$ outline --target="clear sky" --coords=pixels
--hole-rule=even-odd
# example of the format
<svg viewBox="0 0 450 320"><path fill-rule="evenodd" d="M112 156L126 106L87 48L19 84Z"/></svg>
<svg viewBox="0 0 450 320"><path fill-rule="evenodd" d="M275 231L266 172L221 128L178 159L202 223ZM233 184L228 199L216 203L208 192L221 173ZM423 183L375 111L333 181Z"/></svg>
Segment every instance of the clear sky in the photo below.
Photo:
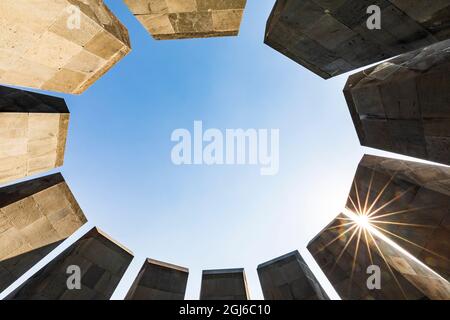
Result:
<svg viewBox="0 0 450 320"><path fill-rule="evenodd" d="M239 37L170 41L155 41L130 13L122 1L108 0L107 5L129 29L133 51L81 96L57 95L65 98L71 112L71 118L64 166L61 171L88 219L89 223L18 281L15 285L27 278L46 262L95 225L134 252L135 257L113 298L123 298L147 256L190 268L186 298L199 299L202 269L229 268L245 268L252 299L261 299L262 295L256 271L257 265L294 250L299 250L332 298L337 296L306 249L307 243L343 209L357 165L364 153L386 155L375 150L360 147L342 92L348 74L325 81L267 46L263 42L266 21L275 1L248 0ZM171 150L174 144L170 139L172 131L178 128L186 128L192 131L194 120L202 120L205 128L231 129L242 128L280 129L280 170L276 176L260 176L258 166L175 166L171 160Z"/></svg>

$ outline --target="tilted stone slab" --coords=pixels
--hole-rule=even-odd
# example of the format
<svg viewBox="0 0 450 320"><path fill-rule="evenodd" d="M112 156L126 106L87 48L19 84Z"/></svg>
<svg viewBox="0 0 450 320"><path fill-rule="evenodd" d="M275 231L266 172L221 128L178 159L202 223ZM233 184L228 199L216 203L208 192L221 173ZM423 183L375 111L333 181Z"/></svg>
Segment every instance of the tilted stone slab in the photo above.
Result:
<svg viewBox="0 0 450 320"><path fill-rule="evenodd" d="M106 300L110 299L122 277L131 262L133 258L133 254L127 249L123 247L97 228L94 228L86 234L29 279L22 285L5 298L8 300ZM69 277L74 274L67 271L70 266L79 267L81 274L81 284L80 288L69 289L68 283L75 284Z"/></svg>
<svg viewBox="0 0 450 320"><path fill-rule="evenodd" d="M203 271L201 289L200 300L249 300L250 298L248 291L246 278L244 269L225 269L221 270L207 270Z"/></svg>
<svg viewBox="0 0 450 320"><path fill-rule="evenodd" d="M64 99L6 87L0 86L0 184L49 170L63 165L66 141L70 114Z"/></svg>
<svg viewBox="0 0 450 320"><path fill-rule="evenodd" d="M349 221L346 215L340 214L313 239L308 244L308 249L336 291L343 300L417 300L428 299L425 295L414 286L395 269L390 266L382 257L377 250L370 249L366 244L366 239L363 234L357 247L358 232L354 233L355 229L353 225L348 225ZM380 271L380 289L369 288L367 284L368 280L371 275L369 267L374 265L378 266ZM368 241L372 240L368 235Z"/></svg>
<svg viewBox="0 0 450 320"><path fill-rule="evenodd" d="M86 218L66 183L60 173L5 187L0 189L0 292L4 290L21 276L63 241L86 223Z"/></svg>
<svg viewBox="0 0 450 320"><path fill-rule="evenodd" d="M246 0L124 0L124 1L139 21L150 33L155 39L160 40L213 37L228 36L234 36L238 35L242 18L246 3Z"/></svg>
<svg viewBox="0 0 450 320"><path fill-rule="evenodd" d="M329 300L328 296L319 283L303 259L298 251L294 251L285 255L262 264L258 266L258 273L265 300Z"/></svg>
<svg viewBox="0 0 450 320"><path fill-rule="evenodd" d="M446 167L366 155L359 164L346 205L348 212L358 215L369 215L371 228L377 232L359 233L355 221L342 214L309 243L308 248L316 260L341 296L347 299L419 299L423 298L434 299L448 299L450 293L448 283L450 272L449 264L450 256L450 169ZM369 276L365 272L370 265L379 265L382 269L382 290L368 290L365 282ZM378 231L397 247L389 246L386 240L377 236ZM360 237L360 246L355 245Z"/></svg>
<svg viewBox="0 0 450 320"><path fill-rule="evenodd" d="M348 79L344 92L358 136L362 145L432 161L450 165L450 39L398 57L353 75Z"/></svg>
<svg viewBox="0 0 450 320"><path fill-rule="evenodd" d="M147 259L125 298L127 300L184 300L189 273L188 269L152 259Z"/></svg>
<svg viewBox="0 0 450 320"><path fill-rule="evenodd" d="M450 38L450 3L446 0L427 1L419 0L338 0L334 1L326 0L277 0L267 23L265 38L266 44L325 79L413 50ZM367 26L367 20L370 16L367 12L368 6L377 5L381 10L381 29L370 30Z"/></svg>
<svg viewBox="0 0 450 320"><path fill-rule="evenodd" d="M1 0L0 5L0 27L2 31L0 35L0 83L60 92L76 94L82 93L130 51L130 43L128 33L126 29L100 0Z"/></svg>
<svg viewBox="0 0 450 320"><path fill-rule="evenodd" d="M357 194L361 200L368 198L368 208L373 204L371 211L374 219L381 222L373 224L382 229L385 234L411 254L435 271L450 280L450 168L447 167L373 156L365 155L359 164L349 196L347 206L350 210L355 211L352 201L357 205Z"/></svg>
<svg viewBox="0 0 450 320"><path fill-rule="evenodd" d="M391 245L382 239L376 236L375 235L369 244L373 251L378 251L382 252L385 259L392 269L394 269L419 290L429 299L434 300L450 300L450 284L448 280L437 274L431 269L420 263L407 254Z"/></svg>

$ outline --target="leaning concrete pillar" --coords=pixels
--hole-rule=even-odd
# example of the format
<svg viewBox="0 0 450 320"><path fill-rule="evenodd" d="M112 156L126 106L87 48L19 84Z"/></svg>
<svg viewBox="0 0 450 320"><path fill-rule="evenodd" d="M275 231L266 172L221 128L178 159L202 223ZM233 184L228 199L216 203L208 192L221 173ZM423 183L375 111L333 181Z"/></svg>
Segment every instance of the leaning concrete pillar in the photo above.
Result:
<svg viewBox="0 0 450 320"><path fill-rule="evenodd" d="M97 228L93 228L86 234L48 264L8 296L6 300L109 300L133 258L132 253ZM75 287L79 282L79 288Z"/></svg>
<svg viewBox="0 0 450 320"><path fill-rule="evenodd" d="M450 29L448 22L448 12L450 5L449 1L398 0L384 1L362 0L342 0L338 1L316 0L277 0L273 10L268 20L265 37L266 44L325 79L425 46L448 38L448 33ZM380 11L381 25L375 25L376 29L369 29L367 22L373 14L366 14L371 5L377 5Z"/></svg>
<svg viewBox="0 0 450 320"><path fill-rule="evenodd" d="M450 233L449 229L450 219L450 168L446 167L388 158L365 155L358 166L346 206L352 212L364 211L364 205L367 198L366 214L371 215L371 223L376 228L381 231L415 257L446 278L450 280ZM358 197L361 203L361 209L359 208Z"/></svg>
<svg viewBox="0 0 450 320"><path fill-rule="evenodd" d="M369 249L365 241L365 235L360 236L358 231L355 232L354 224L347 224L351 222L346 215L340 214L312 240L308 245L308 249L340 297L345 300L415 300L428 299L425 295L416 288L395 269L390 266L376 250ZM380 267L379 279L380 287L369 287L368 282L372 266Z"/></svg>
<svg viewBox="0 0 450 320"><path fill-rule="evenodd" d="M0 292L4 290L50 252L59 244L81 227L86 222L86 218L60 173L5 187L0 189Z"/></svg>
<svg viewBox="0 0 450 320"><path fill-rule="evenodd" d="M391 269L395 269L400 274L415 287L423 293L428 299L435 300L450 300L450 283L444 278L435 272L435 271L423 264L401 248L399 248L377 235L373 235L369 244L372 250L378 254L382 255L383 259L390 265Z"/></svg>
<svg viewBox="0 0 450 320"><path fill-rule="evenodd" d="M188 280L189 270L185 268L162 262L151 259L147 259L125 298L127 300L184 300L187 283Z"/></svg>
<svg viewBox="0 0 450 320"><path fill-rule="evenodd" d="M258 266L258 273L265 300L329 300L328 296L319 283L303 259L298 251L294 251L285 255L262 264Z"/></svg>
<svg viewBox="0 0 450 320"><path fill-rule="evenodd" d="M0 5L0 27L2 31L0 37L0 83L53 91L76 94L82 93L130 51L130 43L128 33L126 29L104 4L102 0L1 0Z"/></svg>
<svg viewBox="0 0 450 320"><path fill-rule="evenodd" d="M63 164L69 120L69 111L63 99L46 95L0 86L0 184L56 168Z"/></svg>
<svg viewBox="0 0 450 320"><path fill-rule="evenodd" d="M228 36L237 36L238 34L244 10L246 4L246 0L222 0L218 1L196 0L173 0L169 1L151 0L124 0L125 3L140 22L150 33L155 39L160 40L213 37Z"/></svg>
<svg viewBox="0 0 450 320"><path fill-rule="evenodd" d="M364 146L370 147L450 165L450 39L398 57L379 65L353 75L348 79L344 92L360 142Z"/></svg>
<svg viewBox="0 0 450 320"><path fill-rule="evenodd" d="M222 270L207 270L203 271L201 289L200 300L248 300L250 299L248 291L246 278L244 269L226 269Z"/></svg>
<svg viewBox="0 0 450 320"><path fill-rule="evenodd" d="M371 260L380 260L376 265L385 265L387 269L385 273L387 277L393 272L398 278L421 291L423 295L431 299L436 299L445 295L445 288L450 276L449 262L450 258L450 235L448 225L450 217L450 194L449 190L450 169L446 167L366 155L359 164L346 205L346 215L339 216L330 226L326 228L310 243L308 247L324 271L331 279L340 294L348 298L365 297L369 293L363 285L360 293L350 293L341 287L341 283L348 282L349 287L361 286L368 277L364 273L368 266L373 264ZM395 293L395 289L385 285L384 289L371 291L381 299L405 297L401 289ZM391 250L389 246L383 248L376 237L372 240L372 235L381 234L387 242L393 242L400 250L396 253ZM415 290L404 290L407 298L418 298L410 295ZM410 277L411 272L417 274L418 278ZM374 250L375 242L381 249ZM424 284L429 284L429 289L424 288ZM362 272L358 281L358 271ZM350 219L349 214L357 219ZM391 281L387 278L384 283Z"/></svg>

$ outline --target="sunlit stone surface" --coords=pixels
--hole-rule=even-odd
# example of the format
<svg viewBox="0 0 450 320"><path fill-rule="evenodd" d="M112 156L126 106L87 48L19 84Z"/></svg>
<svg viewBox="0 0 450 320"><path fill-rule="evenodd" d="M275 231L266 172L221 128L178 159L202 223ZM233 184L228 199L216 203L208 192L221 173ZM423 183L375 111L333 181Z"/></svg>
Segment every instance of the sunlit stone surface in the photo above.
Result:
<svg viewBox="0 0 450 320"><path fill-rule="evenodd" d="M60 173L5 187L0 189L0 292L10 285L51 251L65 239L71 235L86 222L86 218Z"/></svg>
<svg viewBox="0 0 450 320"><path fill-rule="evenodd" d="M84 91L130 51L130 43L127 30L100 0L0 0L0 83L67 93L79 94Z"/></svg>
<svg viewBox="0 0 450 320"><path fill-rule="evenodd" d="M188 269L163 262L150 259L147 259L129 291L125 299L128 300L184 300L189 273Z"/></svg>
<svg viewBox="0 0 450 320"><path fill-rule="evenodd" d="M213 37L226 36L234 36L238 35L241 22L244 10L246 4L246 0L124 0L132 12L141 23L152 35L156 39L160 40Z"/></svg>
<svg viewBox="0 0 450 320"><path fill-rule="evenodd" d="M133 258L133 254L127 249L123 247L97 228L94 228L81 238L39 271L22 285L8 296L6 300L109 300L114 291ZM79 266L81 273L81 285L80 289L74 289L70 290L67 285L69 276L72 274L67 272L69 266ZM68 282L73 284L73 280Z"/></svg>
<svg viewBox="0 0 450 320"><path fill-rule="evenodd" d="M265 263L258 266L258 273L265 300L328 300L329 298L303 259L298 251L295 251Z"/></svg>
<svg viewBox="0 0 450 320"><path fill-rule="evenodd" d="M200 300L249 300L250 298L247 287L247 283L244 269L227 269L223 270L207 270L203 271L200 298Z"/></svg>
<svg viewBox="0 0 450 320"><path fill-rule="evenodd" d="M0 184L4 183L58 167L63 164L66 140L69 121L69 111L63 99L35 93L0 86Z"/></svg>
<svg viewBox="0 0 450 320"><path fill-rule="evenodd" d="M393 270L394 269L398 272L407 280L423 293L428 299L437 300L450 300L450 283L444 278L434 273L433 271L417 261L410 256L390 245L375 235L370 243L372 250L380 250L383 254L384 258Z"/></svg>
<svg viewBox="0 0 450 320"><path fill-rule="evenodd" d="M369 228L362 228L360 233L355 222L342 214L311 241L308 248L340 295L346 299L418 299L422 298L437 299L450 299L449 277L450 273L449 261L450 257L450 168L373 156L364 156L357 170L347 203L347 210L354 214L368 217ZM366 271L370 265L378 265L382 270L382 290L369 290L365 284L369 276ZM378 236L378 232L394 243L394 247Z"/></svg>
<svg viewBox="0 0 450 320"><path fill-rule="evenodd" d="M402 55L387 62L358 73L349 78L344 91L345 95L361 144L366 146L450 165L450 39L414 52Z"/></svg>
<svg viewBox="0 0 450 320"><path fill-rule="evenodd" d="M266 44L324 78L328 78L413 50L450 38L450 4L448 0L435 0L431 1L415 0L335 0L277 0L267 24L265 39ZM381 29L370 30L367 26L367 21L370 16L366 11L370 5L378 5L381 10Z"/></svg>
<svg viewBox="0 0 450 320"><path fill-rule="evenodd" d="M385 230L386 235L432 269L448 279L450 279L450 168L448 167L365 155L359 165L349 196L347 206L351 211L355 209L350 199L357 202L357 195L364 202L368 194L368 207L374 203L372 210L373 218L383 222L375 225ZM379 200L375 200L379 195Z"/></svg>
<svg viewBox="0 0 450 320"><path fill-rule="evenodd" d="M348 222L343 214L341 214L318 234L308 245L309 250L332 285L341 298L345 300L415 300L428 299L425 295L417 289L398 272L387 264L376 250L370 250L370 255L364 237L360 242L357 250L357 239L354 238L347 244L352 234L354 229L349 231L349 226L344 224ZM371 290L367 285L367 281L370 275L366 272L371 265L375 265L380 267L380 289Z"/></svg>

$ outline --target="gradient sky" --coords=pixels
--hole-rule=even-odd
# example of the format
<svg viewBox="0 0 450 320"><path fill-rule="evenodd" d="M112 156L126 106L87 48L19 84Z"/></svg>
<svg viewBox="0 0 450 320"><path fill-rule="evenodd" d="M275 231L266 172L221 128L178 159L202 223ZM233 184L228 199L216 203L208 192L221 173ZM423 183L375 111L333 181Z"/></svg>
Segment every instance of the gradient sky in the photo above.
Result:
<svg viewBox="0 0 450 320"><path fill-rule="evenodd" d="M306 249L307 243L343 209L357 165L364 153L407 158L360 147L342 92L348 74L326 81L263 44L265 24L275 1L248 0L239 37L170 41L155 41L130 13L122 1L108 0L107 5L129 29L133 51L81 96L57 95L65 98L71 112L71 117L64 167L51 172L61 171L90 222L19 280L0 297L4 296L93 226L97 226L135 253L135 258L112 298L122 299L147 257L188 267L190 271L186 299L199 299L202 269L229 268L245 268L252 299L261 299L262 295L256 271L258 264L298 249L332 298L338 297ZM280 170L277 176L260 176L258 166L174 166L169 155L174 144L170 139L172 131L178 128L193 130L194 120L202 120L205 128L231 129L242 128L280 129Z"/></svg>

